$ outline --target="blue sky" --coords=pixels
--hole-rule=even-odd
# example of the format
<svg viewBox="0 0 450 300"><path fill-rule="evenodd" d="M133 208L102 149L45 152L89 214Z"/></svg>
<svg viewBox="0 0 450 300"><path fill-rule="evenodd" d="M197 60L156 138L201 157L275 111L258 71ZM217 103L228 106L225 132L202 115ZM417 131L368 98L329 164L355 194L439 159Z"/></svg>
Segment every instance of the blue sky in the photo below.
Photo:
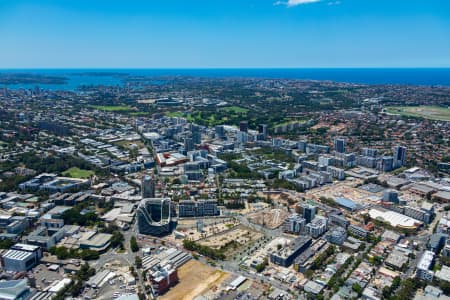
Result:
<svg viewBox="0 0 450 300"><path fill-rule="evenodd" d="M72 0L0 0L0 68L160 68L307 67L450 67L450 1L443 0L240 0Z"/></svg>

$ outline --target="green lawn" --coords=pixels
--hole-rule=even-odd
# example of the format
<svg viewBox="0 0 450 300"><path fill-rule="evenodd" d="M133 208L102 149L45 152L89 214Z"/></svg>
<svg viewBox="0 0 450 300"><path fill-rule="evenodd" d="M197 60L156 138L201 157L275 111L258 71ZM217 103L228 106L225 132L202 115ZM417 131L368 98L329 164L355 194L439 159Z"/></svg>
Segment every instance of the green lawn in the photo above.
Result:
<svg viewBox="0 0 450 300"><path fill-rule="evenodd" d="M183 117L183 112L179 111L175 111L173 112L168 112L165 114L169 117Z"/></svg>
<svg viewBox="0 0 450 300"><path fill-rule="evenodd" d="M399 115L417 117L434 120L446 121L450 121L450 109L445 107L433 106L391 106L386 108L386 112L393 114L397 114Z"/></svg>
<svg viewBox="0 0 450 300"><path fill-rule="evenodd" d="M237 106L232 106L228 107L225 107L220 110L222 110L230 113L239 114L245 114L249 111L248 109Z"/></svg>
<svg viewBox="0 0 450 300"><path fill-rule="evenodd" d="M128 111L133 109L133 107L126 105L119 105L115 106L113 105L109 106L103 105L92 105L91 107L95 109L104 111L113 112Z"/></svg>
<svg viewBox="0 0 450 300"><path fill-rule="evenodd" d="M90 176L95 174L95 172L90 170L79 169L78 167L73 167L61 173L63 176L75 178L89 178Z"/></svg>

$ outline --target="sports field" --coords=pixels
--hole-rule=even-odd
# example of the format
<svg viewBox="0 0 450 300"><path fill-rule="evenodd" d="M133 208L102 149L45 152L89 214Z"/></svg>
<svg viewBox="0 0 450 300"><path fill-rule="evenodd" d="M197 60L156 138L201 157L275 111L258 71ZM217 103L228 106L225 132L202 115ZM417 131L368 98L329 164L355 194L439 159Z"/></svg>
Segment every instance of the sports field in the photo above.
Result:
<svg viewBox="0 0 450 300"><path fill-rule="evenodd" d="M126 105L116 105L118 106L112 105L111 106L105 105L92 105L91 107L98 110L112 112L118 112L129 111L133 109L133 107Z"/></svg>
<svg viewBox="0 0 450 300"><path fill-rule="evenodd" d="M238 114L245 114L249 111L248 109L237 106L231 106L229 107L225 107L221 109L221 110L225 111L229 113Z"/></svg>
<svg viewBox="0 0 450 300"><path fill-rule="evenodd" d="M393 114L397 114L399 115L417 117L434 120L446 121L450 121L450 108L446 107L432 106L391 106L386 108L386 112Z"/></svg>
<svg viewBox="0 0 450 300"><path fill-rule="evenodd" d="M93 171L89 170L80 169L76 167L73 167L61 173L64 176L75 178L88 178L95 174Z"/></svg>

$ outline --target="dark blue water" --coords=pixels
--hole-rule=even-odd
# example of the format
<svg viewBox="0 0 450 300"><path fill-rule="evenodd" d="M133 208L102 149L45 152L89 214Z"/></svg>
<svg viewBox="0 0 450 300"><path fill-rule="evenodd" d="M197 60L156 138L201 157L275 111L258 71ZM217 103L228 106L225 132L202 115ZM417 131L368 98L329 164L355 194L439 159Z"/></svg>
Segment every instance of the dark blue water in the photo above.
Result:
<svg viewBox="0 0 450 300"><path fill-rule="evenodd" d="M29 73L47 75L57 75L66 77L69 79L66 84L38 84L40 88L55 90L74 90L81 85L101 85L114 86L123 84L123 79L127 76L143 76L154 77L177 76L185 76L219 78L223 77L244 78L255 78L317 80L328 80L338 82L343 82L367 84L400 84L433 86L437 85L444 86L450 86L450 68L391 68L387 69L381 68L370 69L362 68L320 68L318 69L49 69L39 70L35 69L5 70L0 70L0 73ZM34 88L36 84L18 84L16 85L8 85L9 88ZM107 73L104 75L98 75L103 72Z"/></svg>

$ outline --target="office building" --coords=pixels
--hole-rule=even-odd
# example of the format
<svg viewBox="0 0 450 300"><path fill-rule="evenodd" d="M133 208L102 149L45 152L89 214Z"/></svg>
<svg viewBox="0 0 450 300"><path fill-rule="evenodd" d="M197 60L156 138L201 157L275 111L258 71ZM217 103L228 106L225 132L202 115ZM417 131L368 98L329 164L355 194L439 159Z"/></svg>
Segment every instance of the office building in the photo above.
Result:
<svg viewBox="0 0 450 300"><path fill-rule="evenodd" d="M176 226L175 211L170 198L147 198L142 200L139 204L137 211L137 215L138 229L140 234L159 236L162 236L171 233Z"/></svg>
<svg viewBox="0 0 450 300"><path fill-rule="evenodd" d="M191 125L192 139L194 144L201 144L201 135L200 126L196 125Z"/></svg>
<svg viewBox="0 0 450 300"><path fill-rule="evenodd" d="M197 215L200 216L215 216L219 214L218 206L217 204L217 200L209 199L201 199L197 201Z"/></svg>
<svg viewBox="0 0 450 300"><path fill-rule="evenodd" d="M339 153L345 153L345 139L339 138L338 138L334 140L334 150Z"/></svg>
<svg viewBox="0 0 450 300"><path fill-rule="evenodd" d="M185 151L193 151L194 149L194 142L192 138L185 138L184 141L184 147Z"/></svg>
<svg viewBox="0 0 450 300"><path fill-rule="evenodd" d="M236 138L236 142L240 144L244 144L247 143L248 139L248 134L246 132L240 131L238 133L237 131Z"/></svg>
<svg viewBox="0 0 450 300"><path fill-rule="evenodd" d="M367 157L371 157L373 158L377 157L378 153L378 149L368 148L367 147L362 149L362 155Z"/></svg>
<svg viewBox="0 0 450 300"><path fill-rule="evenodd" d="M142 189L142 198L155 198L155 183L154 178L149 175L145 175L142 180L141 191Z"/></svg>
<svg viewBox="0 0 450 300"><path fill-rule="evenodd" d="M180 200L178 206L179 212L178 210L178 215L180 218L189 217L196 217L197 215L197 205L196 201L192 200Z"/></svg>
<svg viewBox="0 0 450 300"><path fill-rule="evenodd" d="M396 146L394 149L394 157L393 166L394 168L398 168L404 166L406 163L406 154L407 148L402 146Z"/></svg>
<svg viewBox="0 0 450 300"><path fill-rule="evenodd" d="M192 200L180 200L178 207L179 211L179 217L196 217L211 216L215 216L219 215L219 210L217 205L217 201L212 199L203 199L198 201Z"/></svg>
<svg viewBox="0 0 450 300"><path fill-rule="evenodd" d="M240 124L239 128L241 132L243 132L247 133L248 131L248 122L246 121L241 121Z"/></svg>
<svg viewBox="0 0 450 300"><path fill-rule="evenodd" d="M393 164L394 158L391 156L382 156L378 163L378 169L383 172L388 172L392 170L393 168Z"/></svg>
<svg viewBox="0 0 450 300"><path fill-rule="evenodd" d="M399 202L398 196L398 192L396 190L388 189L383 192L383 201L388 202L390 202L398 204Z"/></svg>
<svg viewBox="0 0 450 300"><path fill-rule="evenodd" d="M225 129L223 125L217 125L216 127L215 125L215 130L216 138L222 139L225 138Z"/></svg>
<svg viewBox="0 0 450 300"><path fill-rule="evenodd" d="M297 149L301 151L302 152L306 152L306 148L308 143L306 141L302 140L300 141L298 141L297 144Z"/></svg>
<svg viewBox="0 0 450 300"><path fill-rule="evenodd" d="M264 140L265 138L266 140L267 134L267 130L268 126L265 124L259 124L258 127L258 133L262 135Z"/></svg>
<svg viewBox="0 0 450 300"><path fill-rule="evenodd" d="M270 261L275 264L286 267L288 267L292 264L296 257L297 257L303 252L311 246L312 242L311 237L302 236L293 241L289 244L284 246L277 251L270 254Z"/></svg>

